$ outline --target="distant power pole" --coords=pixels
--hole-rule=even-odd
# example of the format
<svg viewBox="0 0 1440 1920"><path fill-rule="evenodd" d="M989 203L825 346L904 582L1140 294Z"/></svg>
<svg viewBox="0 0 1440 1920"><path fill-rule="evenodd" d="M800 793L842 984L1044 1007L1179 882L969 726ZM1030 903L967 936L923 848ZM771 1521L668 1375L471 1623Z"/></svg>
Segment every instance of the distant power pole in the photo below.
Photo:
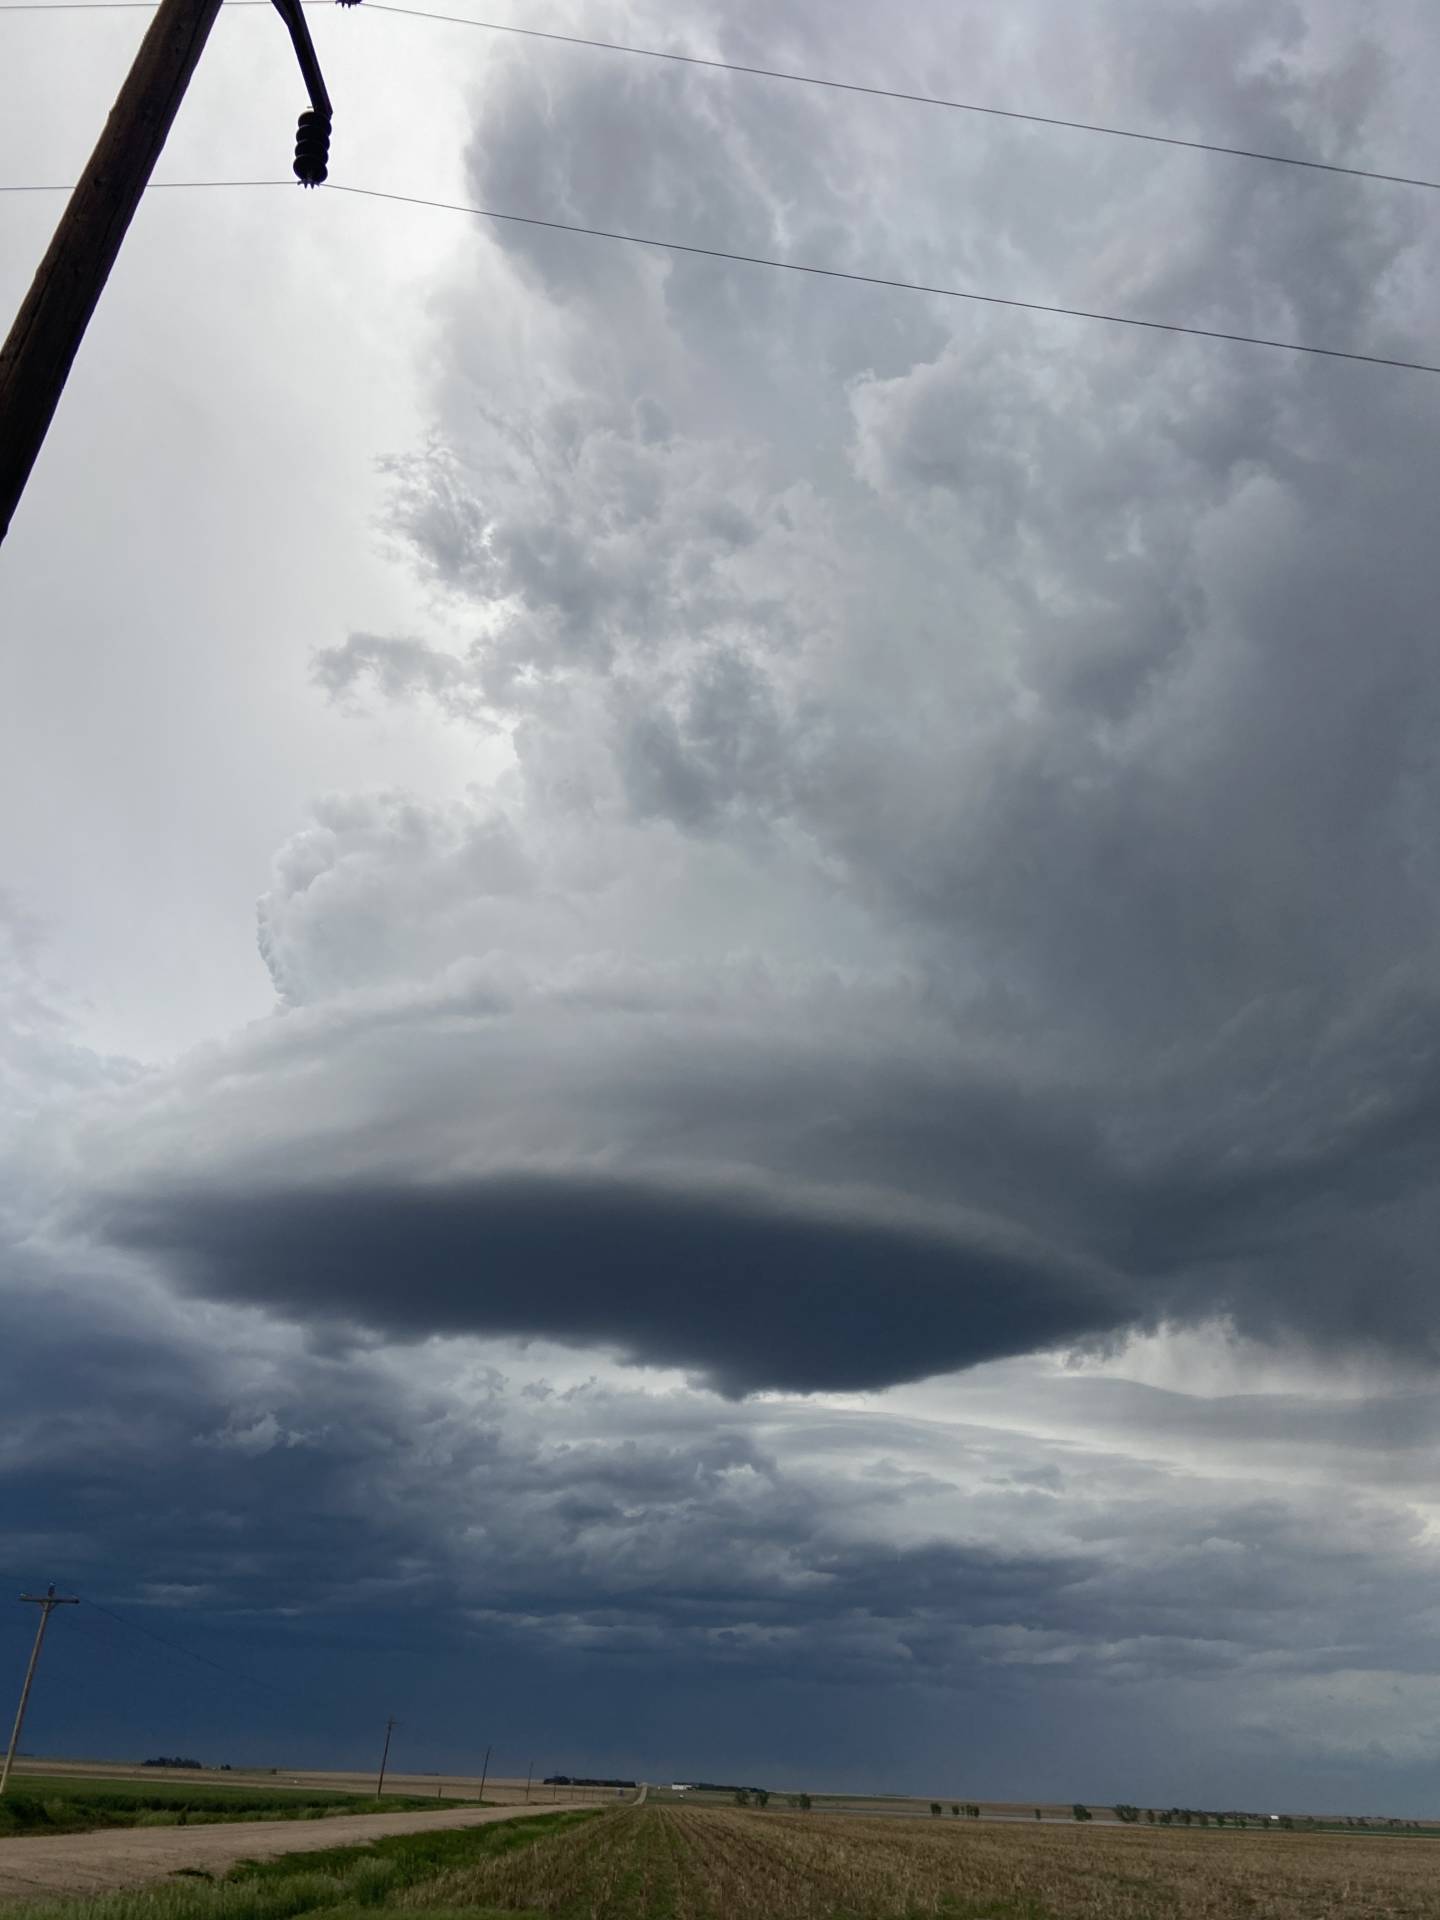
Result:
<svg viewBox="0 0 1440 1920"><path fill-rule="evenodd" d="M527 1776L525 1796L525 1801L528 1805L531 1795L531 1786L533 1778L533 1759L527 1764Z"/></svg>
<svg viewBox="0 0 1440 1920"><path fill-rule="evenodd" d="M5 1792L19 1743L32 1684L50 1615L54 1608L61 1605L78 1604L78 1597L57 1595L52 1583L44 1595L21 1594L20 1599L24 1602L38 1605L41 1610L36 1633L25 1675L11 1737L0 1774L0 1796Z"/></svg>
<svg viewBox="0 0 1440 1920"><path fill-rule="evenodd" d="M487 1745L483 1763L479 1797L483 1801L485 1787L488 1776L488 1767L492 1749L490 1745Z"/></svg>
<svg viewBox="0 0 1440 1920"><path fill-rule="evenodd" d="M382 1797L389 1748L393 1729L398 1723L392 1715L386 1720L385 1737L376 1790L376 1798Z"/></svg>
<svg viewBox="0 0 1440 1920"><path fill-rule="evenodd" d="M221 6L221 0L161 0L85 170L68 203L0 355L0 537L3 541L56 409L78 349ZM319 185L326 177L332 110L299 0L273 0L289 30L312 105L300 118L293 169L302 185Z"/></svg>

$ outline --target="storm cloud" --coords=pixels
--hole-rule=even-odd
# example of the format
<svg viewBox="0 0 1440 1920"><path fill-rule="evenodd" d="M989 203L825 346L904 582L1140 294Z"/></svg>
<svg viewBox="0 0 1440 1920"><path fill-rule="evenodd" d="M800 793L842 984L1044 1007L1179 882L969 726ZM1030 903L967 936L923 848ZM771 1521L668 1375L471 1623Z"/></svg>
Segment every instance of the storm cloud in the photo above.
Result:
<svg viewBox="0 0 1440 1920"><path fill-rule="evenodd" d="M707 1727L706 1771L859 1785L857 1754L927 1792L966 1727L990 1791L1178 1799L1426 1797L1431 1767L1440 920L1435 381L1421 375L920 298L337 195L295 196L271 216L174 194L147 209L7 551L17 682L0 718L12 829L0 962L8 1566L163 1620L225 1668L240 1647L316 1694L298 1743L331 1760L395 1706L470 1759L472 1678L497 1716L583 1766L663 1771ZM1440 254L1418 190L426 25L358 11L344 56L347 152L379 187L870 273L1426 360ZM1400 172L1419 171L1438 75L1423 13L1318 0L910 6L903 22L828 0L672 11L634 0L614 37L969 98ZM53 1711L77 1750L133 1746L136 1706L98 1640ZM242 123L274 75L242 12L215 80ZM276 1724L174 1686L165 1711L270 1756ZM132 393L153 394L168 437L147 491L133 486ZM176 169L247 178L194 123ZM267 299L307 318L277 353ZM542 24L596 31L558 0Z"/></svg>
<svg viewBox="0 0 1440 1920"><path fill-rule="evenodd" d="M982 1238L879 1225L853 1214L772 1209L738 1195L715 1197L533 1178L444 1190L387 1190L370 1181L351 1189L235 1199L178 1195L105 1221L111 1242L165 1259L179 1278L222 1298L254 1302L298 1318L343 1316L365 1327L410 1338L438 1332L480 1332L612 1347L628 1358L692 1369L729 1392L871 1388L1114 1329L1117 1308L1100 1281L1067 1272L1060 1260Z"/></svg>

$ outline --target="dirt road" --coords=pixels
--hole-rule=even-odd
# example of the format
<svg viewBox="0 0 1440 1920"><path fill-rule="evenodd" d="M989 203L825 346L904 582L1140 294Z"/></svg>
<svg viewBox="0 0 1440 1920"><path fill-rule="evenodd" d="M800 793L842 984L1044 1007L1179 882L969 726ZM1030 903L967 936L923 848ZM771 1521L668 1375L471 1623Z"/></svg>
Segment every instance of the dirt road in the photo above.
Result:
<svg viewBox="0 0 1440 1920"><path fill-rule="evenodd" d="M388 1834L475 1826L540 1813L570 1810L583 1803L563 1800L529 1808L508 1807L341 1816L311 1822L263 1821L164 1828L132 1828L56 1836L8 1837L0 1841L0 1899L88 1896L158 1880L188 1866L220 1873L237 1861L360 1843Z"/></svg>

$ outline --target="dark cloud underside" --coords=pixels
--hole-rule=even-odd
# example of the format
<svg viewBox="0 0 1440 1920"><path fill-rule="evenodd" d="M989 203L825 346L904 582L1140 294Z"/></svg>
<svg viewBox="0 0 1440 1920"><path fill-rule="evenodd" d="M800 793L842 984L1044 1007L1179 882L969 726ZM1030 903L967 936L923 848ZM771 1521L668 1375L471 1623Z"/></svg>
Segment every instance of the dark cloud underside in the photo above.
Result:
<svg viewBox="0 0 1440 1920"><path fill-rule="evenodd" d="M874 1227L856 1219L826 1219L616 1184L511 1179L459 1188L386 1189L375 1183L294 1194L217 1198L177 1192L161 1203L117 1203L104 1222L112 1242L165 1260L179 1281L222 1299L260 1304L293 1319L342 1319L407 1340L448 1332L534 1337L610 1347L633 1359L691 1369L732 1394L770 1388L811 1391L877 1387L1112 1330L1118 1309L1104 1288L1006 1248Z"/></svg>

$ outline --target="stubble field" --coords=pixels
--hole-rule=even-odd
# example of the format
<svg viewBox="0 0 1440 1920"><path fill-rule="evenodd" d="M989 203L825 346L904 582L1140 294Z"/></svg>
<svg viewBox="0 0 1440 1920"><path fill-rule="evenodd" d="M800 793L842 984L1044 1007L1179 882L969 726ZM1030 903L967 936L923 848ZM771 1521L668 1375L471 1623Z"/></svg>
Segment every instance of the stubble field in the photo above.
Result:
<svg viewBox="0 0 1440 1920"><path fill-rule="evenodd" d="M1440 1916L1440 1854L1429 1841L1344 1836L1004 1827L901 1826L892 1821L658 1807L621 1811L528 1849L452 1869L410 1889L396 1905L405 1912L530 1912L576 1920L853 1920L906 1920L923 1915L973 1916L975 1920L1167 1920L1316 1920L1316 1916Z"/></svg>

